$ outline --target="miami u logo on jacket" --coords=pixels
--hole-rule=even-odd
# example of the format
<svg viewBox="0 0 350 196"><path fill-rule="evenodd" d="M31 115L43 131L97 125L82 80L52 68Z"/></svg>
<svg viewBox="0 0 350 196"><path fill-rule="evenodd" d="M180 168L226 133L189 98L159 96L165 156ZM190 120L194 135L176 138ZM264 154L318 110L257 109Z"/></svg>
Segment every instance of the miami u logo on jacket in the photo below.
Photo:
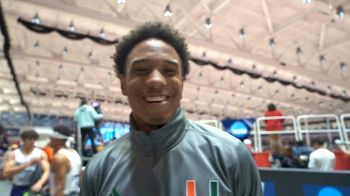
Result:
<svg viewBox="0 0 350 196"><path fill-rule="evenodd" d="M186 196L197 196L196 189L196 181L194 180L187 180L186 183ZM217 180L210 180L209 183L209 196L219 196L219 185Z"/></svg>

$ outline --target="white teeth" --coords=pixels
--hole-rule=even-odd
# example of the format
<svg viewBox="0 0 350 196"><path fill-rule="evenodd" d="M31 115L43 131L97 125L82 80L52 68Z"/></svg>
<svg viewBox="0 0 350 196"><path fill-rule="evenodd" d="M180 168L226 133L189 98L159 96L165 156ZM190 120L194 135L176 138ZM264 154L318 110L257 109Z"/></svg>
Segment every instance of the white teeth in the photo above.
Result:
<svg viewBox="0 0 350 196"><path fill-rule="evenodd" d="M165 101L166 100L166 96L149 96L145 97L145 100L149 102L158 102Z"/></svg>

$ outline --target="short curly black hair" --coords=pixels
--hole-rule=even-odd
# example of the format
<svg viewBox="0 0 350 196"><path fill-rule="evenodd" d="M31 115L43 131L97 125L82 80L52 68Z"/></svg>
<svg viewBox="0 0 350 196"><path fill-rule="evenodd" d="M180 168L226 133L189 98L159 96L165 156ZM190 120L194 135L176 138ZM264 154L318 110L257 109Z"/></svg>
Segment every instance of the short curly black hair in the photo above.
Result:
<svg viewBox="0 0 350 196"><path fill-rule="evenodd" d="M176 51L181 59L182 69L182 76L185 80L185 76L189 73L189 54L188 47L183 36L176 30L169 25L164 23L158 22L148 22L144 24L131 31L126 35L122 38L116 47L116 52L113 58L115 63L114 67L117 75L125 75L125 66L127 56L134 47L141 42L150 38L156 38L161 40L172 46Z"/></svg>

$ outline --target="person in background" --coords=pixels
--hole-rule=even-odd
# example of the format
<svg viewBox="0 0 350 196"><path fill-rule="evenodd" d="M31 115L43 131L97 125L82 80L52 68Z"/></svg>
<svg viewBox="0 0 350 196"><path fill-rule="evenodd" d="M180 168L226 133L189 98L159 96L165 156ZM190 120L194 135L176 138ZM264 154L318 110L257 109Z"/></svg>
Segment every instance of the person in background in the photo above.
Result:
<svg viewBox="0 0 350 196"><path fill-rule="evenodd" d="M1 124L0 125L0 156L4 155L7 150L9 149L10 145L8 140L7 137L5 130Z"/></svg>
<svg viewBox="0 0 350 196"><path fill-rule="evenodd" d="M6 152L9 148L10 146L7 136L6 132L3 126L0 123L0 149L2 152Z"/></svg>
<svg viewBox="0 0 350 196"><path fill-rule="evenodd" d="M175 30L166 24L158 22L144 24L131 32L120 40L114 59L116 64L115 69L120 81L122 94L128 97L128 101L131 108L130 121L130 132L110 144L90 160L85 168L82 181L81 191L83 196L109 195L146 196L225 195L262 196L262 188L259 174L251 154L240 140L217 128L187 119L184 111L180 105L185 78L189 71L189 54L184 38Z"/></svg>
<svg viewBox="0 0 350 196"><path fill-rule="evenodd" d="M48 143L42 150L46 153L49 163L51 163L54 157L54 153L53 149L50 145L50 143Z"/></svg>
<svg viewBox="0 0 350 196"><path fill-rule="evenodd" d="M78 153L73 149L67 146L66 147L66 142L71 135L69 128L61 125L53 127L54 132L50 137L50 144L54 151L54 157L51 164L51 173L49 181L50 195L55 196L67 195L72 196L78 196L80 193L80 178L82 167L82 162L80 157Z"/></svg>
<svg viewBox="0 0 350 196"><path fill-rule="evenodd" d="M342 152L348 156L349 158L350 156L350 150L343 150L342 148Z"/></svg>
<svg viewBox="0 0 350 196"><path fill-rule="evenodd" d="M99 141L102 142L103 142L102 135L100 129L100 128L102 121L101 119L97 119L96 121L95 119L95 130L97 131L95 131L98 136ZM92 106L98 114L102 114L102 111L100 102L94 101L92 104Z"/></svg>
<svg viewBox="0 0 350 196"><path fill-rule="evenodd" d="M5 179L5 177L3 175L3 165L6 155L5 155L9 148L9 143L7 139L5 130L1 124L0 125L0 181Z"/></svg>
<svg viewBox="0 0 350 196"><path fill-rule="evenodd" d="M296 141L292 148L292 155L295 165L296 168L307 168L308 166L309 157L311 153L314 150L310 147L305 145L303 141Z"/></svg>
<svg viewBox="0 0 350 196"><path fill-rule="evenodd" d="M281 134L273 134L269 135L269 148L271 153L274 160L279 158L279 157L281 153L282 145L282 141L280 135ZM266 120L265 121L265 126L267 131L282 131L283 129L283 119L268 119ZM264 115L266 117L276 117L283 116L282 112L276 108L275 104L271 103L267 105L267 110Z"/></svg>
<svg viewBox="0 0 350 196"><path fill-rule="evenodd" d="M340 150L341 151L347 156L350 158L350 150L347 150L346 146L348 143L344 141L339 140L341 139L337 139L336 138L335 143Z"/></svg>
<svg viewBox="0 0 350 196"><path fill-rule="evenodd" d="M3 175L7 178L12 178L13 185L11 193L11 196L16 196L25 194L27 192L32 192L36 193L40 192L43 186L47 181L49 174L50 167L47 158L46 154L41 150L34 146L34 142L38 139L39 135L33 130L24 130L20 135L23 142L23 146L8 153L6 161L4 165ZM42 173L38 180L32 183L32 175L34 175L36 171L36 167L41 167Z"/></svg>
<svg viewBox="0 0 350 196"><path fill-rule="evenodd" d="M92 152L95 154L97 151L95 143L95 133L94 135L95 120L101 119L103 118L103 114L98 114L93 107L87 104L87 100L86 99L82 99L80 106L76 111L74 117L75 121L77 121L78 128L80 129L81 133L81 141L82 153L85 157L87 155L85 147L85 142L86 136L87 134L90 140L91 140L91 144Z"/></svg>
<svg viewBox="0 0 350 196"><path fill-rule="evenodd" d="M311 143L314 150L310 155L309 159L308 168L312 169L325 170L323 171L333 170L335 166L335 155L332 151L328 150L325 146L325 142L322 139L318 138L314 138Z"/></svg>

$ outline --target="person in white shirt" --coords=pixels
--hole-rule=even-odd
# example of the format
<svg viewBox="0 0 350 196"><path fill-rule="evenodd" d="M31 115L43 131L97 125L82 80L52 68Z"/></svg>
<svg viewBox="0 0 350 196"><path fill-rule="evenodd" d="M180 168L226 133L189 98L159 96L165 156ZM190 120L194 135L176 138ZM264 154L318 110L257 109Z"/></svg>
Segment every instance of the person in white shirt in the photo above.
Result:
<svg viewBox="0 0 350 196"><path fill-rule="evenodd" d="M4 177L8 178L12 178L13 187L10 195L13 196L22 195L28 192L33 192L37 193L41 191L48 178L49 174L50 166L46 156L45 152L38 148L34 147L34 142L38 139L39 135L33 130L25 130L20 135L23 142L23 146L8 153L6 161L4 165L3 173ZM36 175L36 167L41 167L42 173L38 175L38 179L32 178L33 175Z"/></svg>
<svg viewBox="0 0 350 196"><path fill-rule="evenodd" d="M324 143L321 139L317 138L312 141L312 146L313 146L315 150L311 153L309 159L308 168L312 169L316 169L326 171L333 170L335 165L335 154L331 151L327 149L324 145Z"/></svg>
<svg viewBox="0 0 350 196"><path fill-rule="evenodd" d="M69 128L61 125L53 127L54 132L50 137L50 145L54 150L55 154L53 159L51 163L51 172L49 180L50 195L55 196L67 195L72 196L76 196L80 195L80 177L82 169L82 162L80 157L78 153L73 149L67 146L66 147L66 142L71 135Z"/></svg>

